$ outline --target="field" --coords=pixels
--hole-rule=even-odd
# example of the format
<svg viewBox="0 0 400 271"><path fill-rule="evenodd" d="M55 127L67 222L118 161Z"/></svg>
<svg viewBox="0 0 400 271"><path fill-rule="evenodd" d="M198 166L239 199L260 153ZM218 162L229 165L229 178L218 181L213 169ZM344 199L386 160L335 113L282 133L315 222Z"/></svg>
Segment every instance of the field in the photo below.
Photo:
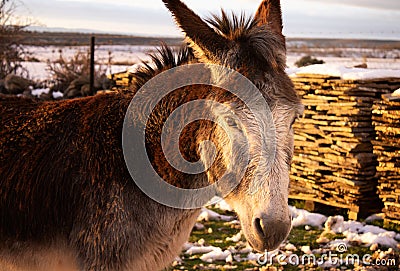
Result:
<svg viewBox="0 0 400 271"><path fill-rule="evenodd" d="M339 64L350 67L365 63L372 69L383 68L396 69L400 70L400 41L349 40L299 39L288 39L287 46L288 51L287 62L288 68L293 68L295 62L305 55L310 55L323 60L329 64ZM42 80L51 76L47 70L48 63L56 61L61 55L65 58L70 58L77 52L85 52L89 51L90 34L74 33L53 33L27 32L22 35L21 40L29 54L24 65L28 69L31 79ZM126 70L130 66L138 64L142 61L148 60L147 53L155 51L156 46L164 42L172 46L179 46L183 40L176 38L150 38L118 35L96 34L96 63L108 66L108 73L115 73Z"/></svg>

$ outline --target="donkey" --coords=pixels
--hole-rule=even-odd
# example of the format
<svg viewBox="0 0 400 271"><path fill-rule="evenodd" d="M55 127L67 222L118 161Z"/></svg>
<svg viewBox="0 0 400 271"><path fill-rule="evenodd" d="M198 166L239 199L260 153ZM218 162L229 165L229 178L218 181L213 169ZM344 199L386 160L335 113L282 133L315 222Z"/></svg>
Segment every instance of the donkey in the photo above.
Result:
<svg viewBox="0 0 400 271"><path fill-rule="evenodd" d="M0 270L161 270L170 264L188 238L200 209L178 209L158 203L141 190L133 179L125 162L121 138L126 114L132 99L140 86L153 76L169 68L194 62L220 65L240 72L256 86L272 111L276 140L276 154L272 159L272 170L266 170L269 157L264 155L250 156L244 176L226 199L238 214L246 237L253 248L259 251L276 249L287 236L291 227L288 203L289 170L293 151L293 123L301 112L301 104L285 71L285 39L282 33L281 9L279 0L264 0L252 19L223 14L204 21L179 0L163 0L184 33L190 49L176 59L167 52L155 68L148 67L137 75L137 87L131 91L102 94L85 98L53 102L44 102L21 98L0 97L0 112L1 120L0 143ZM182 88L163 98L145 123L148 158L157 173L167 183L183 189L199 188L218 181L218 177L224 173L235 178L235 167L230 164L231 155L226 137L248 140L251 151L261 149L264 142L257 141L250 128L258 125L245 105L234 95L219 87L195 85ZM216 149L215 162L203 172L196 174L186 174L169 165L163 154L160 140L163 124L176 107L197 99L209 99L222 104L236 115L237 119L225 118L225 113L209 108L219 121L218 125L206 120L192 123L180 133L179 151L186 160L207 165L212 163L205 147L200 143L206 140L212 141ZM268 129L266 112L256 112L263 117L261 127ZM140 122L140 109L135 120Z"/></svg>

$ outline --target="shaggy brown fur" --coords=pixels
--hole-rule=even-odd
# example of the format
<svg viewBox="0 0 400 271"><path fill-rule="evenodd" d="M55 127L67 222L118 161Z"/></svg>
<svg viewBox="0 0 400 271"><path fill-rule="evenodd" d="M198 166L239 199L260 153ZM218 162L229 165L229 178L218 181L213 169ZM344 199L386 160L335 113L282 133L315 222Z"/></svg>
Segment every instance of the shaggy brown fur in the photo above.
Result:
<svg viewBox="0 0 400 271"><path fill-rule="evenodd" d="M57 102L39 102L22 98L0 97L0 112L3 128L0 134L0 214L0 244L12 247L17 242L30 245L32 241L43 247L56 237L68 240L69 248L77 254L79 264L86 270L117 270L141 257L141 252L145 252L149 238L154 238L164 225L158 225L157 221L163 217L154 217L153 213L180 214L181 220L191 216L198 211L178 211L160 205L147 198L134 184L125 165L121 143L122 125L132 94L110 93L88 98ZM170 183L178 183L179 175L175 175L160 165L158 155L151 153L150 158L161 171L164 176L176 176ZM156 136L148 138L151 149L158 142L152 143L152 139L160 140ZM197 182L193 178L186 179L188 187ZM150 124L149 131L161 129ZM136 208L138 206L147 206L146 210ZM164 252L155 250L156 255ZM177 219L177 230L180 222Z"/></svg>
<svg viewBox="0 0 400 271"><path fill-rule="evenodd" d="M140 88L149 80L154 77L158 74L169 69L182 65L189 64L197 61L196 60L190 47L184 46L180 47L179 50L175 51L171 48L166 45L167 44L163 44L157 49L157 53L153 54L149 54L152 61L151 65L150 63L142 62L142 67L137 71L133 75L134 83L132 87L133 91L135 91Z"/></svg>

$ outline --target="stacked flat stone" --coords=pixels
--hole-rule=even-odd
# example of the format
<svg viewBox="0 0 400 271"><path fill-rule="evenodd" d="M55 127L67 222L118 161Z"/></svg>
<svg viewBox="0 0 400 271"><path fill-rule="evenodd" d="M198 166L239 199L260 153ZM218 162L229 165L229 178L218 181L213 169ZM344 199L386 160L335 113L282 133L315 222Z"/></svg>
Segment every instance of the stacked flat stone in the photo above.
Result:
<svg viewBox="0 0 400 271"><path fill-rule="evenodd" d="M373 124L375 125L377 135L376 140L373 141L374 145L374 152L377 156L378 163L377 170L377 176L379 177L378 186L379 197L381 198L384 204L385 221L387 222L400 224L400 97L390 95L384 95L382 100L375 103L373 110Z"/></svg>
<svg viewBox="0 0 400 271"><path fill-rule="evenodd" d="M292 168L290 194L291 198L326 204L348 210L350 218L357 219L358 216L377 211L381 208L379 199L376 193L377 182L376 167L378 165L377 158L373 151L373 141L375 137L375 131L372 122L372 108L375 101L379 100L382 94L389 93L400 86L400 79L391 78L363 80L344 80L340 77L336 76L297 73L292 79L305 107L304 117L295 124L295 150Z"/></svg>
<svg viewBox="0 0 400 271"><path fill-rule="evenodd" d="M122 88L126 88L130 86L133 82L133 76L131 72L130 71L126 71L124 72L116 73L110 76L109 75L109 79L115 82L116 87Z"/></svg>

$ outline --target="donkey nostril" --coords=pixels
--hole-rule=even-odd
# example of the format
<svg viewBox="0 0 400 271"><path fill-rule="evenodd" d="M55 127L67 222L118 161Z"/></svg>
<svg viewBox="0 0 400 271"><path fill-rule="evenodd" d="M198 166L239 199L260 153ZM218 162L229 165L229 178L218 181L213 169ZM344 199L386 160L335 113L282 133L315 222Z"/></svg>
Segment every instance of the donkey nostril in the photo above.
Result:
<svg viewBox="0 0 400 271"><path fill-rule="evenodd" d="M264 227L262 223L262 220L260 218L256 218L254 221L254 225L257 232L259 234L262 236L265 236Z"/></svg>

